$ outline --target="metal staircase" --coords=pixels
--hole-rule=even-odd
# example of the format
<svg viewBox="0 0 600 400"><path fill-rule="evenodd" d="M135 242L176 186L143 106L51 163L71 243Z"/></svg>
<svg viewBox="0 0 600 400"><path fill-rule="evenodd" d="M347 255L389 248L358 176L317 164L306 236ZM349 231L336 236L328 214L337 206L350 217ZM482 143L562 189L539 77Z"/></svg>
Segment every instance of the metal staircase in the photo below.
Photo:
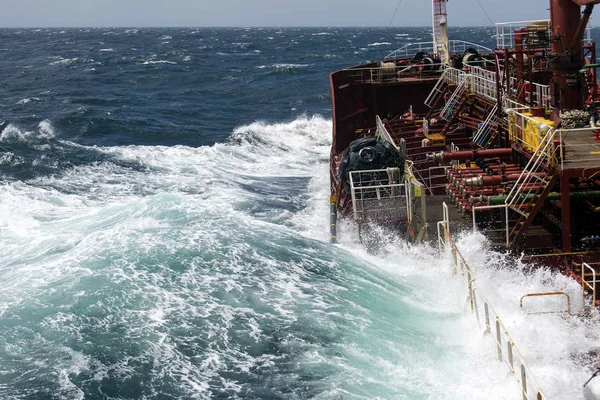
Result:
<svg viewBox="0 0 600 400"><path fill-rule="evenodd" d="M473 141L478 144L482 148L488 148L493 141L495 137L497 132L497 128L500 122L497 114L498 108L497 102L489 113L487 117L478 129L473 138Z"/></svg>
<svg viewBox="0 0 600 400"><path fill-rule="evenodd" d="M460 102L461 98L465 92L467 84L466 85L467 79L461 79L460 82L448 100L443 108L440 113L440 117L449 122L456 113L456 109Z"/></svg>
<svg viewBox="0 0 600 400"><path fill-rule="evenodd" d="M451 81L451 74L452 72L450 68L446 68L431 91L424 103L426 105L430 108L434 108L434 107L446 91L448 85Z"/></svg>
<svg viewBox="0 0 600 400"><path fill-rule="evenodd" d="M555 135L553 129L550 129L541 139L540 143L536 150L518 179L513 186L505 200L506 207L514 212L513 215L518 215L519 217L509 234L509 240L511 243L518 239L530 226L538 212L555 185L557 176L554 172L554 167L556 160L556 148L554 142Z"/></svg>

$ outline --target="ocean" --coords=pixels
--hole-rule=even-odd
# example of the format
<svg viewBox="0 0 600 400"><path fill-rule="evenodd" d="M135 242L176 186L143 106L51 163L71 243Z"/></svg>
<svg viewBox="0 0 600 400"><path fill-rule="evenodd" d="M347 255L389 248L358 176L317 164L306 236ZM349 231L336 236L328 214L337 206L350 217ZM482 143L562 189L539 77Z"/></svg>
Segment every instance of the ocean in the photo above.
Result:
<svg viewBox="0 0 600 400"><path fill-rule="evenodd" d="M340 245L329 244L328 161L332 125L328 73L381 57L409 42L429 41L429 28L276 28L0 29L0 399L517 399L523 396L507 366L497 361L494 342L469 310L464 280L453 273L450 255L428 244L413 246L389 237L378 254L364 251L352 224L340 224ZM457 242L475 273L476 283L492 302L546 395L551 399L583 399L581 388L596 367L590 351L598 347L598 329L591 320L554 314L530 315L519 308L519 296L533 292L563 290L571 295L574 311L582 310L581 288L572 281L545 268L535 270L502 254L488 251L482 234L465 231ZM493 28L453 28L451 37L494 47ZM538 308L553 306L540 300Z"/></svg>

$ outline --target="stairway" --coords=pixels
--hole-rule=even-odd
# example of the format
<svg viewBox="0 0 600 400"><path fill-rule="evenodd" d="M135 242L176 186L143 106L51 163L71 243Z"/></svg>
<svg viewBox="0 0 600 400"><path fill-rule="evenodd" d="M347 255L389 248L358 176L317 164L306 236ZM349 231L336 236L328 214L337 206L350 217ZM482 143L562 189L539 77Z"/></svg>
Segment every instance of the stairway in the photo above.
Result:
<svg viewBox="0 0 600 400"><path fill-rule="evenodd" d="M498 131L499 119L497 115L498 107L497 102L492 109L483 123L479 127L476 133L474 134L473 141L482 148L488 148L495 138Z"/></svg>
<svg viewBox="0 0 600 400"><path fill-rule="evenodd" d="M445 120L448 121L452 120L458 113L460 108L459 106L461 103L461 99L466 90L466 79L462 79L458 85L455 89L443 108L440 113L440 117Z"/></svg>
<svg viewBox="0 0 600 400"><path fill-rule="evenodd" d="M554 143L554 130L549 130L544 136L535 152L522 172L519 178L514 184L506 198L505 203L508 209L512 210L514 216L518 216L518 219L514 220L514 225L510 231L509 238L510 243L514 243L518 239L528 230L536 216L542 207L547 197L555 187L557 176L554 172L554 168L556 149Z"/></svg>

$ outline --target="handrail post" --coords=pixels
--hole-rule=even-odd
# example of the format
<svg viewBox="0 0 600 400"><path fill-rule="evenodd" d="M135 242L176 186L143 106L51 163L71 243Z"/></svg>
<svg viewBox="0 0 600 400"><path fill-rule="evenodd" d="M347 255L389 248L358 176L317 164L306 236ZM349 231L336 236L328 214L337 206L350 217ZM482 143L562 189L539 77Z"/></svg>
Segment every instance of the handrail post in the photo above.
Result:
<svg viewBox="0 0 600 400"><path fill-rule="evenodd" d="M489 315L489 307L487 302L484 303L484 308L486 324L486 333L491 333L491 325Z"/></svg>
<svg viewBox="0 0 600 400"><path fill-rule="evenodd" d="M525 368L523 364L521 364L521 377L523 396L523 400L528 400L527 389L527 379L526 372Z"/></svg>
<svg viewBox="0 0 600 400"><path fill-rule="evenodd" d="M513 352L512 347L513 349L513 344L512 340L508 340L510 341L507 341L507 349L509 368L510 366L511 372L515 373L514 372L514 363Z"/></svg>
<svg viewBox="0 0 600 400"><path fill-rule="evenodd" d="M498 360L501 361L503 360L502 345L502 337L500 329L500 322L498 318L498 316L496 316L496 336L497 344L498 356Z"/></svg>

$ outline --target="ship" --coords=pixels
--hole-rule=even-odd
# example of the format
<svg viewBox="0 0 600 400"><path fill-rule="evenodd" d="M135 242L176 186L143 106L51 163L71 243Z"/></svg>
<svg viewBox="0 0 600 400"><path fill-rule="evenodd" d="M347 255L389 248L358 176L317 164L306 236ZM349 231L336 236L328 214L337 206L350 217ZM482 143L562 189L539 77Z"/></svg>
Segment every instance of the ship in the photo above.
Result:
<svg viewBox="0 0 600 400"><path fill-rule="evenodd" d="M431 42L409 44L376 61L339 70L330 75L332 102L333 138L330 157L330 211L331 241L336 243L340 235L339 220L352 221L367 249L376 248L384 231L414 244L428 240L452 247L454 263L463 267L467 265L453 241L451 233L464 229L473 229L485 234L490 247L507 251L532 264L553 268L579 282L590 312L600 306L600 96L597 77L596 49L588 26L594 7L600 0L549 0L550 17L546 20L496 23L496 45L493 49L473 43L449 39L446 0L432 0L433 21ZM561 292L526 294L533 296L566 295ZM538 387L533 398L545 398ZM469 286L473 280L468 266Z"/></svg>

